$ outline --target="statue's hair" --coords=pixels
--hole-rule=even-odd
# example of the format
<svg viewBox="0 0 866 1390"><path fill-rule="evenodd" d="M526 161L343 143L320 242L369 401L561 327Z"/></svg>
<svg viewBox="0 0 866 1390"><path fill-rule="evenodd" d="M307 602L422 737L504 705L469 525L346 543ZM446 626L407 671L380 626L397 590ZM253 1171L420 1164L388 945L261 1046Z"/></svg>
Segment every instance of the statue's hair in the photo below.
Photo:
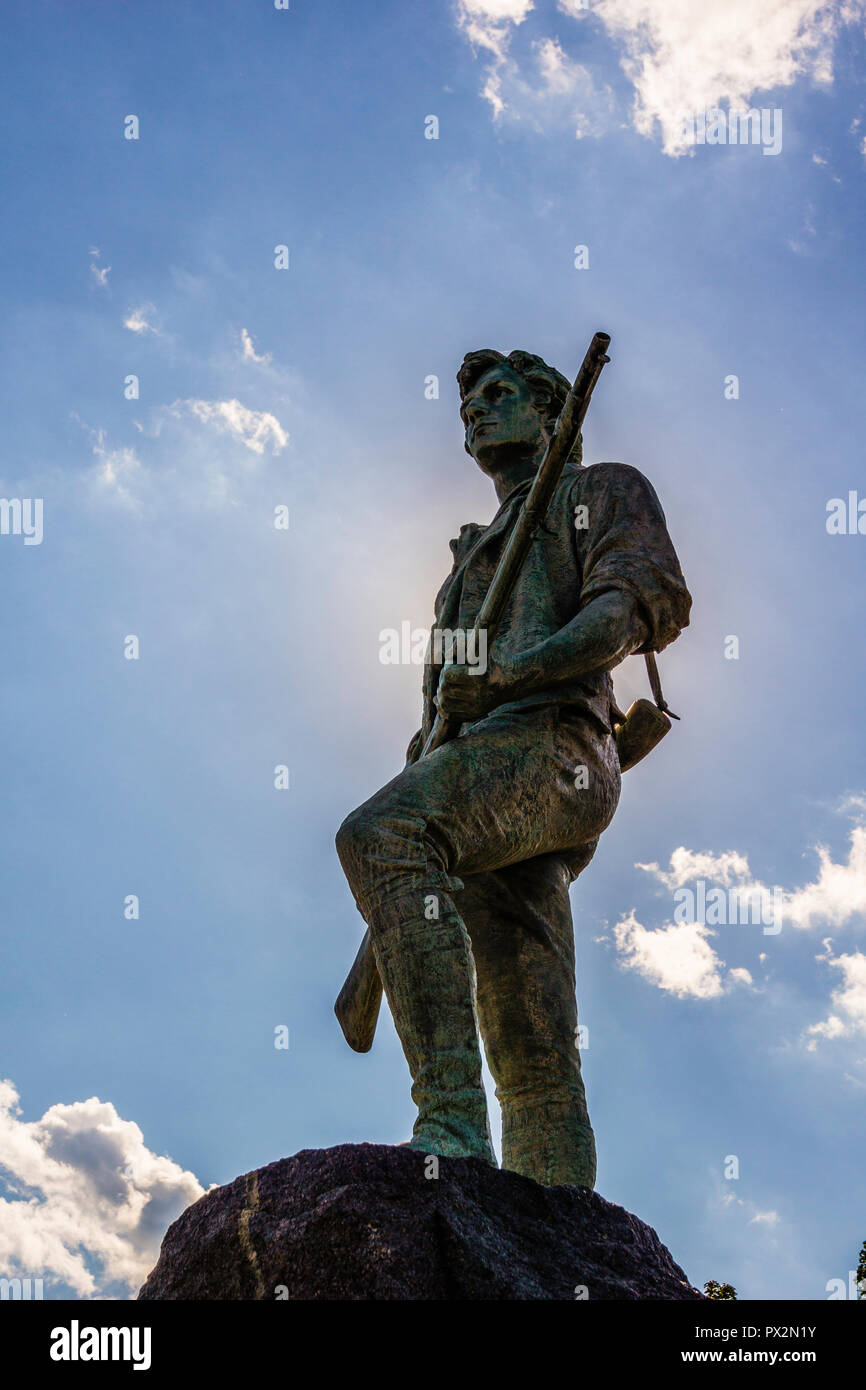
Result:
<svg viewBox="0 0 866 1390"><path fill-rule="evenodd" d="M457 374L461 404L482 375L501 362L528 384L532 400L548 434L552 431L570 389L570 383L560 372L546 363L540 356L518 349L506 355L494 349L482 349L467 353ZM582 438L579 434L569 457L569 463L580 465L582 458Z"/></svg>

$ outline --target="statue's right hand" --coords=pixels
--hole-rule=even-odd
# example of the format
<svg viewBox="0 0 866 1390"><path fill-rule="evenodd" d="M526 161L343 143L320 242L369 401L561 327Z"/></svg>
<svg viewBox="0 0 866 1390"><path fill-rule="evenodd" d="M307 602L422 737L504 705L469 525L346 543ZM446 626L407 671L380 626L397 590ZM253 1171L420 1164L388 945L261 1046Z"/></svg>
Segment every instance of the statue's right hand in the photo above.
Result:
<svg viewBox="0 0 866 1390"><path fill-rule="evenodd" d="M423 747L422 730L419 729L410 742L406 754L406 764L407 766L417 761Z"/></svg>

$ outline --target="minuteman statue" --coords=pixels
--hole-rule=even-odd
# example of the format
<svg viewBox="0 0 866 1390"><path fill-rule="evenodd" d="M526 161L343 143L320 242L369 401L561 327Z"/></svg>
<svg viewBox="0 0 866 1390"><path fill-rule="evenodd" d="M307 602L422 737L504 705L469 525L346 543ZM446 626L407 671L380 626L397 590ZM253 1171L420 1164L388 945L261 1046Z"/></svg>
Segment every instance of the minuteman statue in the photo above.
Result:
<svg viewBox="0 0 866 1390"><path fill-rule="evenodd" d="M441 643L431 643L425 668L423 726L410 745L405 769L346 819L337 834L337 851L359 909L368 926L375 960L411 1074L417 1114L411 1146L429 1154L476 1157L495 1164L481 1075L480 1034L502 1109L502 1165L546 1185L595 1186L596 1161L577 1044L574 942L568 887L589 862L619 803L621 771L614 731L620 718L609 671L631 653L659 653L687 626L691 601L656 492L639 470L614 461L583 467L579 437L523 565L487 656L486 667L441 663ZM564 377L532 353L483 350L467 354L458 376L466 450L493 482L500 506L490 525L467 524L452 543L453 566L436 599L434 632L469 630L478 614L505 544L537 471L570 386ZM420 758L437 711L459 722L459 735Z"/></svg>

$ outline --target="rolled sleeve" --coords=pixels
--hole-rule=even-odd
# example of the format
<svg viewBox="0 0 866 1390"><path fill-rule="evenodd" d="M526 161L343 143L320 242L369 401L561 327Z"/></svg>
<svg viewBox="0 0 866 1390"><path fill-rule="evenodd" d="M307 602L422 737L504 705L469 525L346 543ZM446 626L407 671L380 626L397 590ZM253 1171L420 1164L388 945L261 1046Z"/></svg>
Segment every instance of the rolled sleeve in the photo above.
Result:
<svg viewBox="0 0 866 1390"><path fill-rule="evenodd" d="M574 485L573 505L587 508L574 532L577 557L582 576L580 609L601 594L616 589L632 595L650 636L639 652L660 652L675 639L687 624L692 601L668 531L662 507L652 485L637 469L619 463L601 463L585 469Z"/></svg>

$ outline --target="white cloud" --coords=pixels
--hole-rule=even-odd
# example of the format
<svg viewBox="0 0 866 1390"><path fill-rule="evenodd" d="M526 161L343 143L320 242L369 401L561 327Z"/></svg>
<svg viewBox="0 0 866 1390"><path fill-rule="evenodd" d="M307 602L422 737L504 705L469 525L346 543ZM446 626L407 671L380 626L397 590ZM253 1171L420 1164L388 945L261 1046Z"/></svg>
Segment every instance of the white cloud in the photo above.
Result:
<svg viewBox="0 0 866 1390"><path fill-rule="evenodd" d="M133 446L110 447L105 429L93 429L73 411L72 416L88 435L96 464L84 475L94 501L119 504L138 514L163 512L167 505L206 506L221 509L238 505L238 485L254 476L255 466L240 468L234 443L240 443L255 456L262 456L267 446L276 455L287 445L289 436L274 415L249 409L236 400L212 401L190 399L154 410L149 427L136 420L132 421L142 438L143 462ZM218 448L197 429L188 430L187 437L178 441L176 428L172 439L162 445L158 442L167 421L186 417L203 422L226 436L227 445Z"/></svg>
<svg viewBox="0 0 866 1390"><path fill-rule="evenodd" d="M736 110L750 105L754 93L789 86L803 76L825 86L833 80L833 47L843 25L864 16L864 0L776 0L772 6L756 7L752 0L727 0L724 5L696 5L693 0L594 0L592 12L624 50L621 65L635 88L634 122L637 130L650 136L659 126L665 154L683 154L682 116L724 104ZM567 13L582 13L573 0L561 0L560 7Z"/></svg>
<svg viewBox="0 0 866 1390"><path fill-rule="evenodd" d="M753 978L750 972L744 967L737 967L731 969L729 973L729 978L732 983L750 986L753 984Z"/></svg>
<svg viewBox="0 0 866 1390"><path fill-rule="evenodd" d="M779 1224L780 1220L779 1214L773 1209L768 1211L757 1211L749 1218L749 1224L755 1224L771 1226Z"/></svg>
<svg viewBox="0 0 866 1390"><path fill-rule="evenodd" d="M806 1031L808 1051L815 1051L819 1040L831 1040L843 1037L866 1036L866 953L856 952L835 956L832 952L832 943L825 939L825 954L815 957L841 973L843 982L840 987L831 992L831 1006L833 1010L826 1019L810 1026Z"/></svg>
<svg viewBox="0 0 866 1390"><path fill-rule="evenodd" d="M92 428L75 412L71 412L71 416L89 436L97 464L88 472L89 481L100 497L108 497L135 510L139 509L139 494L147 474L132 447L107 448L107 431Z"/></svg>
<svg viewBox="0 0 866 1390"><path fill-rule="evenodd" d="M259 455L263 454L266 446L270 445L272 453L276 455L288 444L289 436L275 416L268 412L259 412L249 409L236 399L221 401L209 401L193 399L174 402L168 409L170 413L178 417L185 412L223 432L227 432L248 449Z"/></svg>
<svg viewBox="0 0 866 1390"><path fill-rule="evenodd" d="M752 878L747 857L737 852L729 851L717 854L711 851L692 851L679 846L671 854L669 871L660 870L658 863L637 863L636 867L651 873L669 889L674 890L698 879L702 879L727 886L741 883Z"/></svg>
<svg viewBox="0 0 866 1390"><path fill-rule="evenodd" d="M633 125L648 137L660 131L663 152L676 157L690 148L683 134L683 117L723 105L735 110L750 106L755 93L788 86L802 77L826 86L832 82L834 45L843 27L866 14L866 0L774 0L773 5L756 8L752 0L727 0L723 6L699 5L693 0L592 0L590 7L581 0L559 0L559 10L577 20L592 19L602 24L621 52L621 65L634 87ZM513 37L532 9L531 0L458 0L458 24L471 43L491 55L483 94L499 117L509 104L508 87L518 80L517 66L511 52Z"/></svg>
<svg viewBox="0 0 866 1390"><path fill-rule="evenodd" d="M753 987L752 973L740 966L723 973L724 965L708 940L715 934L703 923L678 922L653 931L643 927L632 913L615 926L614 937L624 965L635 970L649 982L677 996L707 999L717 997L737 985ZM866 917L866 799L860 794L845 797L840 809L858 821L852 828L847 859L836 863L827 847L817 846L818 872L813 881L797 889L772 889L776 924L788 923L805 931L817 924L839 926ZM866 953L855 951L834 956L829 939L824 941L825 953L816 958L841 974L841 984L831 992L827 1017L809 1026L803 1034L808 1050L815 1051L820 1041L866 1036ZM701 880L722 885L732 894L746 901L758 894L769 896L771 891L752 875L747 857L738 852L691 851L681 846L671 853L668 870L655 863L638 864L673 893ZM751 920L734 915L730 921Z"/></svg>
<svg viewBox="0 0 866 1390"><path fill-rule="evenodd" d="M780 1239L791 1239L791 1226L782 1219L778 1210L774 1208L762 1208L753 1200L740 1197L734 1189L741 1185L737 1182L721 1179L716 1172L710 1195L711 1208L718 1205L725 1214L725 1226L733 1222L740 1228L738 1239L742 1243L746 1240L768 1242L774 1250L778 1250ZM755 1227L754 1231L748 1234L749 1227Z"/></svg>
<svg viewBox="0 0 866 1390"><path fill-rule="evenodd" d="M487 72L482 94L492 107L495 116L500 116L506 106L501 94L502 84L502 70L508 65L508 53L514 29L523 23L534 7L533 0L457 0L458 24L473 47L485 49L493 59Z"/></svg>
<svg viewBox="0 0 866 1390"><path fill-rule="evenodd" d="M242 327L241 332L242 354L242 360L246 361L250 361L257 364L269 364L273 357L268 353L260 355L256 353L254 344L250 335L246 329Z"/></svg>
<svg viewBox="0 0 866 1390"><path fill-rule="evenodd" d="M98 486L113 494L120 500L134 506L135 501L131 490L142 477L142 464L131 447L108 450L101 446L93 449L100 461L95 471L95 478Z"/></svg>
<svg viewBox="0 0 866 1390"><path fill-rule="evenodd" d="M847 862L835 863L826 847L818 845L819 871L817 879L812 883L783 895L783 916L797 927L807 929L815 924L837 926L845 925L851 918L866 914L866 825L860 824L852 829Z"/></svg>
<svg viewBox="0 0 866 1390"><path fill-rule="evenodd" d="M510 41L512 29L523 23L534 8L533 0L458 0L458 23L473 46L484 48L500 60L504 59Z"/></svg>
<svg viewBox="0 0 866 1390"><path fill-rule="evenodd" d="M124 326L131 331L138 334L150 332L159 336L159 330L150 322L155 312L154 305L147 303L135 309L130 310L124 320Z"/></svg>
<svg viewBox="0 0 866 1390"><path fill-rule="evenodd" d="M0 1198L0 1272L6 1277L31 1277L67 1283L79 1297L115 1297L136 1291L156 1261L161 1240L168 1225L205 1191L192 1173L147 1149L139 1125L121 1118L112 1104L94 1098L70 1104L54 1104L35 1122L22 1121L17 1090L9 1080L0 1081L0 1166L8 1196Z"/></svg>
<svg viewBox="0 0 866 1390"><path fill-rule="evenodd" d="M721 974L725 963L719 959L708 939L716 934L701 924L669 924L655 930L645 929L632 912L614 926L614 938L623 966L635 970L647 981L680 998L712 999L720 996L726 991Z"/></svg>
<svg viewBox="0 0 866 1390"><path fill-rule="evenodd" d="M100 287L107 287L108 280L107 279L112 267L108 266L101 267L95 263L100 259L100 252L99 248L94 247L90 249L91 262L90 267L91 274Z"/></svg>
<svg viewBox="0 0 866 1390"><path fill-rule="evenodd" d="M609 115L612 99L610 89L596 90L588 70L564 51L558 38L548 37L531 42L531 69L524 75L510 53L513 36L534 7L530 0L459 0L458 23L472 45L490 55L482 92L497 119L507 113L516 120L527 121L542 131L552 124L570 124L577 139L601 130Z"/></svg>
<svg viewBox="0 0 866 1390"><path fill-rule="evenodd" d="M576 73L583 73L584 69L573 63L564 53L557 39L545 39L536 46L539 69L549 92L568 93L573 90Z"/></svg>
<svg viewBox="0 0 866 1390"><path fill-rule="evenodd" d="M547 38L531 44L533 67L524 80L515 64L510 64L502 71L499 89L509 116L515 120L529 123L540 132L547 130L552 123L569 129L577 139L599 133L610 125L613 111L613 95L609 88L597 89L588 68L568 57L557 39Z"/></svg>
<svg viewBox="0 0 866 1390"><path fill-rule="evenodd" d="M671 891L701 879L727 887L733 885L744 901L762 894L776 903L777 921L787 922L800 929L844 925L854 918L866 915L866 823L863 818L863 798L849 796L843 804L843 809L857 816L859 821L851 830L847 860L837 863L824 845L814 847L818 857L818 874L812 882L795 889L771 889L753 876L747 857L733 850L717 854L711 851L692 851L680 846L670 855L669 870L661 869L657 863L641 863L636 866L650 873Z"/></svg>

